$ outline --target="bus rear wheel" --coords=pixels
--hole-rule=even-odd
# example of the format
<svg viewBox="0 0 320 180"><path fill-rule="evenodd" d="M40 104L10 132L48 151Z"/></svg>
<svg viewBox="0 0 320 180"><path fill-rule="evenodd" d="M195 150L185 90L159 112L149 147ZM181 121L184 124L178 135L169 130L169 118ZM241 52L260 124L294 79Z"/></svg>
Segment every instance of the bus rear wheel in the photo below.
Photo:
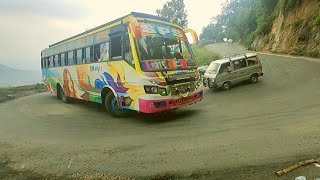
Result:
<svg viewBox="0 0 320 180"><path fill-rule="evenodd" d="M109 113L114 117L122 118L127 116L128 114L128 110L126 109L122 109L119 105L115 96L110 92L105 96L104 105L108 113Z"/></svg>

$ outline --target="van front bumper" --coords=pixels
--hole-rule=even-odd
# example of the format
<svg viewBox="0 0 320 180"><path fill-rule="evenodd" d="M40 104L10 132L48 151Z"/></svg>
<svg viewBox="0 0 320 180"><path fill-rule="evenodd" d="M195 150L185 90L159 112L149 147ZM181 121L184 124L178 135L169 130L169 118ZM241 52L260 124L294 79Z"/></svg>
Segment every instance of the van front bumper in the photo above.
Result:
<svg viewBox="0 0 320 180"><path fill-rule="evenodd" d="M199 90L201 91L194 92L190 95L186 97L175 98L155 99L147 99L139 98L138 103L139 101L139 112L148 113L153 113L165 111L173 109L187 105L195 103L202 100L203 98L203 90Z"/></svg>

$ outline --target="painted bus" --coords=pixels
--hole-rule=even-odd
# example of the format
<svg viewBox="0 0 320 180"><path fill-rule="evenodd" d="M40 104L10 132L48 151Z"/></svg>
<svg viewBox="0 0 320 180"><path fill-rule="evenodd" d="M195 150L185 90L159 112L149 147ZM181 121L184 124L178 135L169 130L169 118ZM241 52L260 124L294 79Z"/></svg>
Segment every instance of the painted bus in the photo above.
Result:
<svg viewBox="0 0 320 180"><path fill-rule="evenodd" d="M41 64L43 80L50 92L56 94L59 99L66 103L73 99L78 99L101 103L111 115L119 117L127 114L128 110L133 110L145 113L155 113L173 109L183 106L195 103L203 99L203 91L201 87L193 53L187 38L186 33L190 33L196 43L198 37L192 29L182 29L178 26L169 22L169 20L144 13L133 12L128 15L51 45L41 52Z"/></svg>

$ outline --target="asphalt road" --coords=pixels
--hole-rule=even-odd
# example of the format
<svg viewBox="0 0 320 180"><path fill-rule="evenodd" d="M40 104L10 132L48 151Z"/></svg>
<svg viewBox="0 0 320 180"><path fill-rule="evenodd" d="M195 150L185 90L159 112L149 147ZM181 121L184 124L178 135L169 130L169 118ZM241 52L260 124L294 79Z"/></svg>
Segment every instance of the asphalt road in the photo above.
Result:
<svg viewBox="0 0 320 180"><path fill-rule="evenodd" d="M128 119L116 119L111 117L95 104L80 102L69 104L64 104L56 99L54 95L46 93L25 97L6 103L0 104L0 155L8 157L11 161L10 167L19 170L31 170L39 173L66 174L86 173L92 176L102 173L124 177L168 177L203 178L212 179L216 178L249 179L264 178L269 179L276 178L273 173L284 165L293 163L300 160L319 156L320 140L320 103L319 99L320 95L320 63L303 59L259 54L262 60L264 76L260 78L258 84L245 84L237 86L228 91L214 92L206 88L204 100L197 104L166 113L155 115L132 114ZM233 44L207 45L208 49L225 54L230 54L234 52L245 52L242 48ZM320 169L312 169L306 172L311 178L320 175ZM293 173L285 177L290 178L298 174ZM318 174L311 173L318 170Z"/></svg>

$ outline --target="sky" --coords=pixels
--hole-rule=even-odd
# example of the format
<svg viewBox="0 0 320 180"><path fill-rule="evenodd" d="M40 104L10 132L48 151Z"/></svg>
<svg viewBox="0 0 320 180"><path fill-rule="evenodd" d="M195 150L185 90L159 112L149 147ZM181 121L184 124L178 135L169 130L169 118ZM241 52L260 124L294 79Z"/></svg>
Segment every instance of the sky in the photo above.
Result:
<svg viewBox="0 0 320 180"><path fill-rule="evenodd" d="M34 70L40 69L40 52L49 45L77 34L128 14L133 11L146 13L156 15L156 9L161 9L167 0L81 0L0 0L0 63L17 69ZM188 14L189 27L197 31L199 36L203 28L210 22L212 17L221 13L221 5L227 0L185 0L186 9Z"/></svg>

